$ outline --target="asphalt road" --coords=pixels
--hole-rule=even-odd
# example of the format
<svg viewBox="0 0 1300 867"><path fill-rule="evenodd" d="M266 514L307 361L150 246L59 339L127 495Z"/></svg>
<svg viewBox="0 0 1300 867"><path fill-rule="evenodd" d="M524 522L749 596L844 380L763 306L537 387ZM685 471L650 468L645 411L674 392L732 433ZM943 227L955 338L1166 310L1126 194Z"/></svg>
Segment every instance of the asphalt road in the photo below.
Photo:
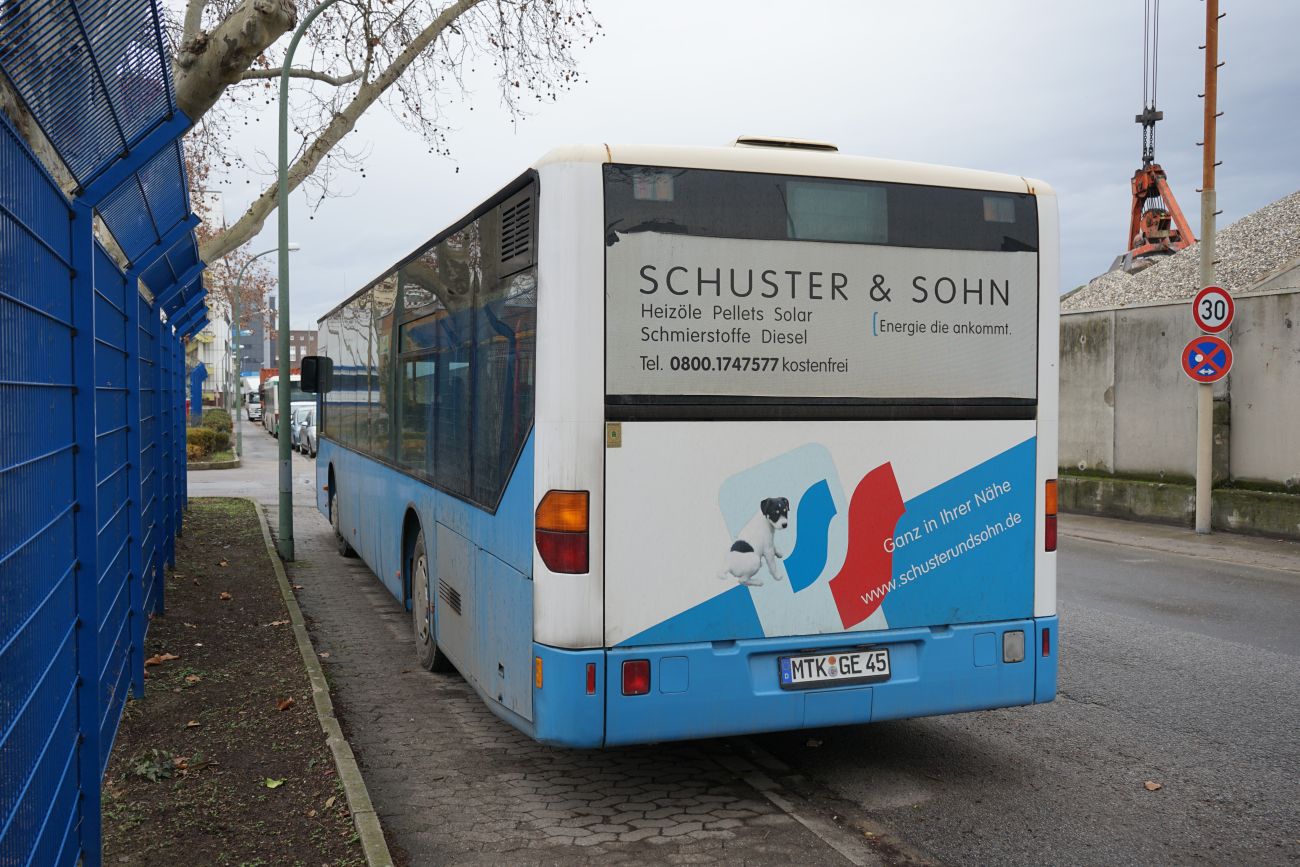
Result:
<svg viewBox="0 0 1300 867"><path fill-rule="evenodd" d="M1295 547L1225 536L1205 557L1168 553L1198 548L1167 529L1141 536L1143 526L1109 521L1109 535L1134 544L1112 544L1072 536L1065 519L1059 565L1062 660L1059 698L1051 705L745 739L786 764L767 768L781 782L847 820L863 822L903 852L900 856L947 864L1300 864L1300 572L1259 566L1300 564ZM191 496L240 494L275 502L274 441L251 425L245 428L250 462L240 470L190 474ZM312 462L295 456L295 490L302 506L313 501Z"/></svg>
<svg viewBox="0 0 1300 867"><path fill-rule="evenodd" d="M1051 705L758 738L755 743L887 828L893 836L943 864L1300 864L1300 575L1063 536L1059 563L1062 663L1059 697ZM1159 791L1147 791L1147 780L1161 784Z"/></svg>

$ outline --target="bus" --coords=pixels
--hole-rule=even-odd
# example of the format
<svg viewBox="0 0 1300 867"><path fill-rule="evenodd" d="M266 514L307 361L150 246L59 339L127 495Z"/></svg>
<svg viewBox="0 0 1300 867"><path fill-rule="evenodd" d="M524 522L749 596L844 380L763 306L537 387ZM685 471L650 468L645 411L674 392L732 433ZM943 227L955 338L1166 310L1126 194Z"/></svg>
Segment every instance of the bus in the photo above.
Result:
<svg viewBox="0 0 1300 867"><path fill-rule="evenodd" d="M265 380L262 386L261 409L261 421L265 429L274 437L279 436L279 394L278 390L279 376L275 375ZM296 407L315 407L315 397L301 390L301 378L299 374L290 374L290 413Z"/></svg>
<svg viewBox="0 0 1300 867"><path fill-rule="evenodd" d="M458 671L496 715L543 743L586 748L849 724L1051 702L1057 683L1056 543L1058 232L1056 196L1048 185L1017 176L850 156L822 143L742 138L730 147L572 146L556 150L320 319L319 343L339 377L322 383L317 506L333 525L340 554L359 555L409 613L418 661L432 671Z"/></svg>

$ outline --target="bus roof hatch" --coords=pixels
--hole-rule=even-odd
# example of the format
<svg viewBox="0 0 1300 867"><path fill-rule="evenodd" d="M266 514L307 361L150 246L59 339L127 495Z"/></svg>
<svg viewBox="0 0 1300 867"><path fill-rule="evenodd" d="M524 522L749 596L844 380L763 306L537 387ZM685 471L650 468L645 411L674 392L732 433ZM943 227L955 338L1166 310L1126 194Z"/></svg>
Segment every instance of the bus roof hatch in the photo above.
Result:
<svg viewBox="0 0 1300 867"><path fill-rule="evenodd" d="M795 149L829 152L838 152L838 147L831 143L809 140L764 136L739 136L734 143L735 147L759 147Z"/></svg>

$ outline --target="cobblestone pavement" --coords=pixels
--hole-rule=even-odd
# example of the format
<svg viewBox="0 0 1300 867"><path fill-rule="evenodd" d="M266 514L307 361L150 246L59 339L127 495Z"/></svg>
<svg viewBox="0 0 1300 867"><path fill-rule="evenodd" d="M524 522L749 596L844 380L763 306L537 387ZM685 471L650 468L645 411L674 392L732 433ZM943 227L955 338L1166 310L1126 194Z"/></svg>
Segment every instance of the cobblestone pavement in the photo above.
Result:
<svg viewBox="0 0 1300 867"><path fill-rule="evenodd" d="M592 751L567 750L538 744L495 717L460 676L427 673L416 664L407 614L360 560L338 557L327 522L313 508L295 508L296 561L289 570L332 687L337 710L360 764L391 847L415 864L764 864L843 865L844 857L720 764L730 748L723 742L704 742Z"/></svg>

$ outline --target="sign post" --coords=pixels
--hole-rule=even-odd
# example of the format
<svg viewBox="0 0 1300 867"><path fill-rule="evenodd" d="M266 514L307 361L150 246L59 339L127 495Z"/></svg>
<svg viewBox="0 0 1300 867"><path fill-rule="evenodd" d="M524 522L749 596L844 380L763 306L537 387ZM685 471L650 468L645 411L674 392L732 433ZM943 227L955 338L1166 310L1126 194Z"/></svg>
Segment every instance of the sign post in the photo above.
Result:
<svg viewBox="0 0 1300 867"><path fill-rule="evenodd" d="M1219 0L1206 0L1205 67L1204 103L1203 170L1201 205L1201 237L1199 245L1201 286L1208 289L1214 286L1216 192L1215 187L1217 113L1217 89ZM1206 535L1211 529L1213 401L1211 384L1204 383L1197 386L1197 430L1195 532Z"/></svg>

